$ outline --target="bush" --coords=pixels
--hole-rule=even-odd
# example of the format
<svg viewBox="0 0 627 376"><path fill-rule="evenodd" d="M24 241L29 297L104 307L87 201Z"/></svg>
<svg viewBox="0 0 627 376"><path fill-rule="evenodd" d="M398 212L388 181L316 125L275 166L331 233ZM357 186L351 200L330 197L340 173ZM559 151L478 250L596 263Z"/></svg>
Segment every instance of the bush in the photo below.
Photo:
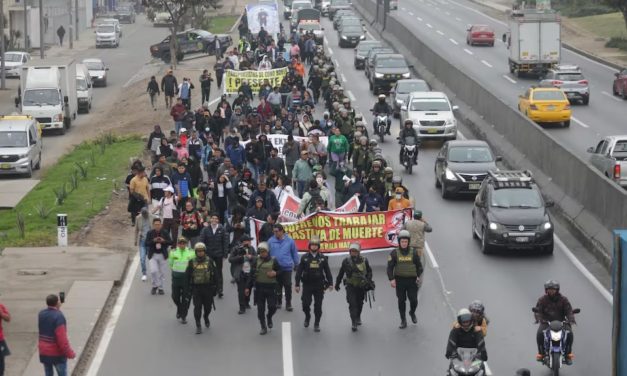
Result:
<svg viewBox="0 0 627 376"><path fill-rule="evenodd" d="M607 43L606 41L605 47L612 48L617 48L622 50L627 51L627 38L617 37L612 37Z"/></svg>
<svg viewBox="0 0 627 376"><path fill-rule="evenodd" d="M556 9L560 11L562 15L569 17L581 17L598 15L612 13L616 11L611 8L601 4L587 4L580 6L572 6L556 7Z"/></svg>

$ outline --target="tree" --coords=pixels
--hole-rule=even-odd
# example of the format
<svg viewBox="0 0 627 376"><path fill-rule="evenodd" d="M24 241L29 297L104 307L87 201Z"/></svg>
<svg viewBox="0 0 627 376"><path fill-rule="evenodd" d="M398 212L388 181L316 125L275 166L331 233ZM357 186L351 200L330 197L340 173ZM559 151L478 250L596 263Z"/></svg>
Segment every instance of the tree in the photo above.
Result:
<svg viewBox="0 0 627 376"><path fill-rule="evenodd" d="M616 9L622 13L623 17L626 27L627 29L627 0L604 0L604 3L613 8Z"/></svg>

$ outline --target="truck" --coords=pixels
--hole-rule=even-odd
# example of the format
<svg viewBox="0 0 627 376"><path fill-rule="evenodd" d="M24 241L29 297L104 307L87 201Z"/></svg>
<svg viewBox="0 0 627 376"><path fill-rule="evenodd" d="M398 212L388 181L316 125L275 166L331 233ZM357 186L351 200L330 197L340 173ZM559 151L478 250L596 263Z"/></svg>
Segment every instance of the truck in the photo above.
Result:
<svg viewBox="0 0 627 376"><path fill-rule="evenodd" d="M615 135L608 136L599 141L596 147L590 147L587 151L591 154L590 159L591 164L604 175L615 182L623 188L627 188L627 135Z"/></svg>
<svg viewBox="0 0 627 376"><path fill-rule="evenodd" d="M510 73L515 74L519 77L523 75L532 75L541 77L551 68L560 62L561 52L561 17L555 10L522 9L512 10L508 17L509 32L503 35L503 40L506 44L509 51L508 58Z"/></svg>
<svg viewBox="0 0 627 376"><path fill-rule="evenodd" d="M58 59L48 59L44 61L30 61L22 67L20 85L18 89L18 95L15 99L15 104L22 114L34 117L41 125L43 131L57 130L62 134L71 127L72 120L76 118L77 111L76 64L72 58L62 58Z"/></svg>

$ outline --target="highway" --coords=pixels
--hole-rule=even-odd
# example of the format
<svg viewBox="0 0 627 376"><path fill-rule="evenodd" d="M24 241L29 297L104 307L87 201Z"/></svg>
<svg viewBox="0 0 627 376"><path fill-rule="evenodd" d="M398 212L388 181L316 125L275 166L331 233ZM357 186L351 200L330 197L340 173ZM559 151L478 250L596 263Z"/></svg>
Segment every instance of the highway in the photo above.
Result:
<svg viewBox="0 0 627 376"><path fill-rule="evenodd" d="M398 11L393 11L389 14L407 25L413 33L437 53L446 58L451 62L458 62L458 66L466 73L478 80L483 86L502 98L510 107L517 108L519 96L531 85L537 84L539 80L532 78L519 78L509 73L507 47L501 40L502 34L508 31L505 18L496 19L482 13L479 5L467 0L416 0L399 2ZM590 105L573 104L573 117L569 129L547 127L547 131L563 142L574 153L587 161L588 157L586 149L591 146L595 146L599 138L607 135L624 134L624 119L627 114L627 104L622 99L612 96L612 84L616 70L562 48L562 63L578 65L589 82L591 93ZM496 42L494 47L470 46L466 44L466 28L472 24L485 24L494 27Z"/></svg>
<svg viewBox="0 0 627 376"><path fill-rule="evenodd" d="M363 317L364 324L357 333L351 333L344 291L326 293L321 334L303 327L298 294L294 294L294 312L279 311L275 317L275 327L267 336L260 336L255 307L244 315L237 315L237 300L235 287L227 283L224 299L216 301L217 311L211 315L212 327L201 335L195 335L193 324L183 325L177 322L173 303L168 296L150 296L149 284L140 282L135 259L116 306L120 313L114 316L110 324L112 340L96 352L97 363L87 375L114 376L123 374L152 375L184 373L194 375L202 374L311 376L318 375L442 375L449 365L443 354L455 311L477 298L485 303L491 322L487 339L490 375L512 375L520 367L530 368L533 375L547 375L548 371L535 362L535 327L530 309L543 293L543 281L557 278L574 306L582 308L575 331L575 364L563 370L564 375L606 375L610 373L611 306L606 299L568 258L567 251L557 242L554 256L508 255L484 256L471 235L471 200L442 200L434 184L433 166L439 144L430 144L421 150L418 166L412 176L403 174L404 183L435 230L427 238L432 257L428 261L418 310L419 324L400 331L395 294L385 275L386 253L368 254L377 287L372 309L365 307ZM357 107L371 123L368 110L376 100L369 92L363 72L353 70L353 49L340 49L331 24L324 18L326 39L338 67L340 80ZM391 164L395 166L399 149L393 137L388 137L382 147ZM331 257L332 273L336 276L341 258ZM494 87L509 85L502 77ZM571 133L587 130L571 126ZM394 136L399 130L396 121L392 128Z"/></svg>

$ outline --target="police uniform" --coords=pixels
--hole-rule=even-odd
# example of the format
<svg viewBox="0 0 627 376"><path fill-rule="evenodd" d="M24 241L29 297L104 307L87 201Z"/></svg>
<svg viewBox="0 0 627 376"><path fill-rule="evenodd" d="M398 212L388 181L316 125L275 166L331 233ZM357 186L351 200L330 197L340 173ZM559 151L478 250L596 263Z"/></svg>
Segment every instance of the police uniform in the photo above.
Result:
<svg viewBox="0 0 627 376"><path fill-rule="evenodd" d="M187 241L182 235L178 239L179 245L183 245L183 247L178 247L171 251L168 257L168 262L172 272L171 278L172 286L172 299L177 308L176 319L181 319L182 323L186 323L186 319L190 303L190 289L186 272L190 260L192 260L195 256L194 252L186 246Z"/></svg>
<svg viewBox="0 0 627 376"><path fill-rule="evenodd" d="M391 252L388 258L387 272L389 281L396 280L396 292L398 300L398 306L401 320L401 324L400 328L404 328L407 326L406 319L406 300L409 300L410 304L409 312L413 322L417 322L415 314L417 306L418 283L417 279L422 273L423 267L417 252L409 247L404 249L399 247ZM409 240L409 235L405 229L399 235L399 245L402 238Z"/></svg>
<svg viewBox="0 0 627 376"><path fill-rule="evenodd" d="M258 245L258 255L253 263L248 285L249 292L254 285L255 291L255 303L257 306L258 316L261 326L261 333L262 335L267 333L267 328L273 328L272 318L277 309L276 305L277 299L276 290L278 285L276 273L273 277L267 274L272 271L279 273L280 267L276 259L269 255L267 243L263 242ZM261 256L262 250L265 250L265 257ZM266 304L268 309L267 315L265 314Z"/></svg>
<svg viewBox="0 0 627 376"><path fill-rule="evenodd" d="M201 316L203 316L206 328L210 327L209 315L211 311L214 297L217 292L217 279L216 266L212 259L205 255L201 256L197 256L189 262L186 272L191 289L192 295L192 299L194 306L194 317L196 322L197 334L201 334ZM200 249L206 249L202 243L195 246L196 253Z"/></svg>
<svg viewBox="0 0 627 376"><path fill-rule="evenodd" d="M310 252L302 257L296 271L295 280L296 289L300 287L300 282L303 282L302 298L301 296L303 311L305 314L305 319L304 326L308 328L310 320L310 308L313 297L314 305L314 327L317 332L319 329L319 325L322 313L322 303L325 289L333 285L333 279L328 262L328 257L323 255L319 251L319 240L312 239L309 246L318 244L318 251L314 253Z"/></svg>
<svg viewBox="0 0 627 376"><path fill-rule="evenodd" d="M361 325L361 314L367 291L373 287L372 278L372 272L368 260L360 255L354 256L351 255L345 258L342 262L340 270L336 279L335 286L336 291L339 291L341 282L346 274L345 286L346 290L346 296L349 307L349 311L352 323L352 330L356 331L358 325ZM352 243L348 251L353 250L360 251L360 244Z"/></svg>
<svg viewBox="0 0 627 376"><path fill-rule="evenodd" d="M245 295L245 289L247 288L254 259L256 252L254 248L250 245L239 244L238 246L234 247L228 259L232 267L232 273L237 285L238 293L239 310L238 313L243 314L246 308L250 308L250 296ZM244 234L242 241L250 240L249 236Z"/></svg>

